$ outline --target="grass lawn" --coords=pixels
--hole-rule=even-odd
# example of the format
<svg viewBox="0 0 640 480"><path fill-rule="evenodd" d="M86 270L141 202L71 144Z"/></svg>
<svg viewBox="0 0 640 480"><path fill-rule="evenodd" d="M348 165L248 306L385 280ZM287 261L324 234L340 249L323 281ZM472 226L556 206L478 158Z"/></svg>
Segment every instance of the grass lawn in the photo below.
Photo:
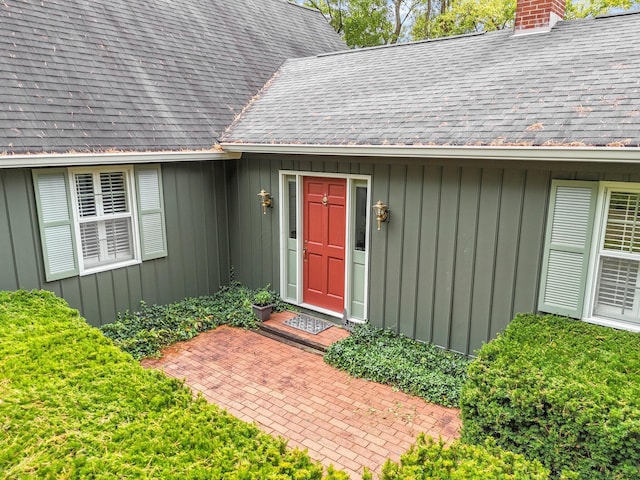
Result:
<svg viewBox="0 0 640 480"><path fill-rule="evenodd" d="M323 477L323 468L301 451L287 449L285 442L262 433L254 426L241 421L199 398L195 399L181 383L153 370L145 370L129 355L122 352L96 329L91 327L61 300L48 292L0 292L0 470L5 478L137 478L294 479L347 478L344 474L331 471Z"/></svg>

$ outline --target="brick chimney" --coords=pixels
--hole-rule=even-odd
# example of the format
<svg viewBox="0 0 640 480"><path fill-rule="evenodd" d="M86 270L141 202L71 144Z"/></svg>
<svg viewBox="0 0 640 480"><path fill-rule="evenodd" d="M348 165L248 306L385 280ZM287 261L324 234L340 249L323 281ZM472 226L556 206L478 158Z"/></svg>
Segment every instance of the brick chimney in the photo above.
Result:
<svg viewBox="0 0 640 480"><path fill-rule="evenodd" d="M565 12L566 4L566 0L518 0L516 10L514 35L522 35L532 33L540 33L550 31L557 21L563 19Z"/></svg>

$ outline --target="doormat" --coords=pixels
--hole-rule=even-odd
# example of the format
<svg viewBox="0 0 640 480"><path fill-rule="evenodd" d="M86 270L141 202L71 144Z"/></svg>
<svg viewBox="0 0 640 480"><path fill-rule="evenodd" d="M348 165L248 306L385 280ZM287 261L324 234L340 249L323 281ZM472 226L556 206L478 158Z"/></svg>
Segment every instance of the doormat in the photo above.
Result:
<svg viewBox="0 0 640 480"><path fill-rule="evenodd" d="M331 327L334 324L323 320L303 314L299 314L294 317L283 322L286 325L315 335Z"/></svg>

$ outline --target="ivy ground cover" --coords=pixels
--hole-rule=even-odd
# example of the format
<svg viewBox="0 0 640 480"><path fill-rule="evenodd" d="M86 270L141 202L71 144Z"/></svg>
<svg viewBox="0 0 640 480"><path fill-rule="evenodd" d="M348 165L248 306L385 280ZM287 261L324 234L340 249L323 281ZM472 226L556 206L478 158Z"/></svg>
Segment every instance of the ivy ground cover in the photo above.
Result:
<svg viewBox="0 0 640 480"><path fill-rule="evenodd" d="M440 349L434 345L416 341L388 330L376 328L368 325L356 325L349 337L331 345L325 356L325 361L331 365L347 372L353 376L393 386L407 393L421 397L427 401L451 407L457 407L461 389L466 379L466 371L470 360L465 356Z"/></svg>
<svg viewBox="0 0 640 480"><path fill-rule="evenodd" d="M251 307L252 299L258 293L236 282L228 286L222 286L215 294L193 298L189 297L180 301L165 305L150 305L142 302L138 311L127 311L119 315L115 322L101 326L102 333L112 339L117 346L137 359L160 355L161 348L192 338L200 333L217 327L223 324L245 328L255 328L259 323ZM258 290L273 300L275 311L281 311L289 307L281 301L275 291L266 289Z"/></svg>
<svg viewBox="0 0 640 480"><path fill-rule="evenodd" d="M238 420L201 398L195 399L183 385L159 372L144 369L128 355L117 348L96 329L91 327L62 300L47 292L20 292L0 292L0 470L5 478L121 478L314 479L323 478L323 468L301 451L287 449L285 441L263 434L254 426ZM330 471L324 478L347 478L342 473Z"/></svg>

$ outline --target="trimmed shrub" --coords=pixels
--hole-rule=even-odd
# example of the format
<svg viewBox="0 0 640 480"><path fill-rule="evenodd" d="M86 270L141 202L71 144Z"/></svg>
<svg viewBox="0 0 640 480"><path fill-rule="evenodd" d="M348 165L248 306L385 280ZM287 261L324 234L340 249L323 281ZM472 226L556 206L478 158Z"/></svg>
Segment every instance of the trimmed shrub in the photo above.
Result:
<svg viewBox="0 0 640 480"><path fill-rule="evenodd" d="M48 292L0 292L0 420L2 427L0 438L0 470L4 478L167 478L266 479L322 479L323 467L301 451L287 449L285 441L261 433L256 426L240 421L200 397L196 399L180 382L157 371L144 369L128 355L120 351L96 329L91 327L63 301ZM346 479L346 473L331 470L326 476L330 479Z"/></svg>
<svg viewBox="0 0 640 480"><path fill-rule="evenodd" d="M640 479L640 335L598 326L566 318L521 314L516 317L501 336L482 347L469 369L469 379L462 392L461 403L463 424L462 439L477 444L492 436L501 447L538 459L556 475L566 469L577 471L582 479Z"/></svg>
<svg viewBox="0 0 640 480"><path fill-rule="evenodd" d="M526 460L523 456L500 449L493 441L487 440L483 446L467 445L458 441L446 447L443 441L436 442L430 437L425 438L424 434L421 434L414 445L401 457L400 464L388 460L384 466L380 480L422 479L453 480L501 480L516 479L543 480L549 478L549 472L538 460L530 461Z"/></svg>
<svg viewBox="0 0 640 480"><path fill-rule="evenodd" d="M457 406L460 390L466 378L466 369L469 361L467 357L440 349L434 345L416 341L388 330L378 329L365 324L356 326L350 336L331 345L325 355L325 362L347 372L353 376L393 386L407 393L421 397L428 401L446 406Z"/></svg>
<svg viewBox="0 0 640 480"><path fill-rule="evenodd" d="M211 330L222 324L245 328L253 328L257 326L257 320L250 305L256 292L235 282L228 286L224 286L213 295L187 299L167 305L148 305L142 301L140 310L136 312L127 311L123 314L119 314L115 322L100 327L104 335L112 339L117 346L137 359L159 355L161 349L177 342L187 340L204 331ZM275 292L263 289L268 292L274 300L274 311L279 311L288 307Z"/></svg>

